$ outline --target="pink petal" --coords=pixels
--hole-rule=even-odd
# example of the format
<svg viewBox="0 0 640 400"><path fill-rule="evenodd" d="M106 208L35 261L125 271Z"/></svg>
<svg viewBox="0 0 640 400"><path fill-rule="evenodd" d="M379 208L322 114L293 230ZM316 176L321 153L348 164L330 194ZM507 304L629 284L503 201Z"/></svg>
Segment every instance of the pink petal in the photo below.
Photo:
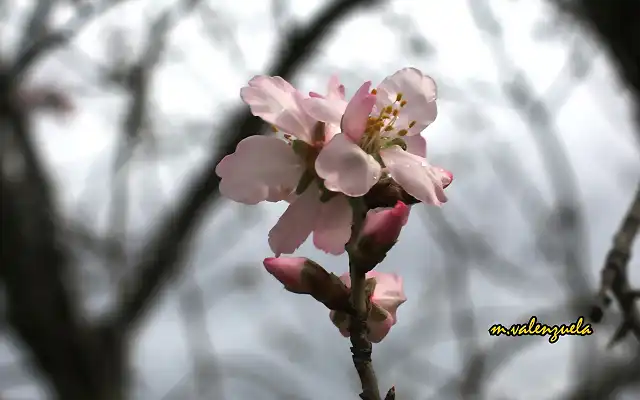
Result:
<svg viewBox="0 0 640 400"><path fill-rule="evenodd" d="M408 193L422 202L427 204L440 205L448 200L447 199L442 186L441 177L433 167L423 158L403 150L398 146L394 146L380 151L381 157L391 177Z"/></svg>
<svg viewBox="0 0 640 400"><path fill-rule="evenodd" d="M317 248L330 254L337 255L344 253L345 249L345 245L351 236L352 210L346 197L340 195L336 195L329 202L321 204L320 211L317 217L313 235L314 244Z"/></svg>
<svg viewBox="0 0 640 400"><path fill-rule="evenodd" d="M437 107L436 103L437 93L437 87L435 82L431 77L424 75L420 70L413 68L405 68L384 79L382 83L377 87L377 95L376 110L380 110L394 102L398 93L402 93L402 99L407 101L406 105L402 108L398 117L398 121L393 125L398 129L408 129L409 135L413 135L422 131L436 119L437 115ZM411 121L416 121L415 125L411 128L408 126Z"/></svg>
<svg viewBox="0 0 640 400"><path fill-rule="evenodd" d="M349 331L350 317L342 312L337 312L333 310L330 313L330 319L339 330L342 336L347 337L351 336L350 335ZM339 315L343 320L339 323L336 322L336 319Z"/></svg>
<svg viewBox="0 0 640 400"><path fill-rule="evenodd" d="M337 75L333 75L330 79L328 84L327 93L327 99L332 100L345 100L345 87L341 84Z"/></svg>
<svg viewBox="0 0 640 400"><path fill-rule="evenodd" d="M257 76L249 81L248 86L242 88L240 94L243 101L250 106L252 113L285 132L293 135L302 140L309 141L315 121L307 114L301 106L303 95L281 77Z"/></svg>
<svg viewBox="0 0 640 400"><path fill-rule="evenodd" d="M313 230L318 213L319 213L321 204L319 198L320 193L316 185L312 183L306 191L292 202L269 233L269 245L277 258L282 254L292 254L296 249L302 245Z"/></svg>
<svg viewBox="0 0 640 400"><path fill-rule="evenodd" d="M255 135L242 140L238 145L234 153L223 158L216 167L215 172L221 178L220 191L222 195L235 201L247 204L256 204L264 200L275 201L283 200L296 186L305 168L301 159L296 155L288 144L278 138Z"/></svg>
<svg viewBox="0 0 640 400"><path fill-rule="evenodd" d="M440 177L441 182L443 186L443 189L447 188L452 182L453 180L453 174L449 171L445 169L438 167L433 167L434 171L435 174Z"/></svg>
<svg viewBox="0 0 640 400"><path fill-rule="evenodd" d="M406 301L403 289L403 283L402 278L395 274L391 274L374 271L366 273L366 278L376 278L376 287L372 296L372 300L378 307L379 312L386 317L382 320L375 318L370 314L367 320L367 325L369 329L368 338L372 343L378 343L387 336L390 330L397 321L396 314L397 308ZM350 337L348 328L351 319L345 314L331 310L330 315L331 320L339 329L341 334L346 337ZM348 272L341 275L340 279L347 287L351 287L351 281ZM337 317L342 317L341 323L336 322Z"/></svg>
<svg viewBox="0 0 640 400"><path fill-rule="evenodd" d="M367 337L371 343L378 343L382 341L388 334L395 323L393 316L389 316L383 321L368 321L367 326L368 324L369 331Z"/></svg>
<svg viewBox="0 0 640 400"><path fill-rule="evenodd" d="M315 165L316 172L324 181L325 186L331 191L340 192L352 197L357 197L366 194L373 185L377 182L380 177L381 168L379 163L370 155L365 153L362 149L352 142L343 134L338 134L323 148L316 160Z"/></svg>
<svg viewBox="0 0 640 400"><path fill-rule="evenodd" d="M333 100L325 99L327 98L312 97L303 101L303 106L306 113L316 120L324 122L335 126L339 126L343 115L347 106L347 102L339 99Z"/></svg>
<svg viewBox="0 0 640 400"><path fill-rule="evenodd" d="M309 91L309 97L312 98L319 98L324 99L324 96L321 95L315 92L311 91L310 93Z"/></svg>
<svg viewBox="0 0 640 400"><path fill-rule="evenodd" d="M367 81L361 86L349 102L344 112L341 123L342 132L348 136L354 143L358 143L364 133L369 116L376 101L376 95L370 94L371 81Z"/></svg>
<svg viewBox="0 0 640 400"><path fill-rule="evenodd" d="M385 245L394 243L398 238L403 226L407 223L410 209L407 205L400 201L398 201L395 207L371 210L367 214L361 233L362 236L366 236L375 243L379 245Z"/></svg>
<svg viewBox="0 0 640 400"><path fill-rule="evenodd" d="M310 288L308 284L302 278L303 269L308 259L301 257L282 257L280 258L265 258L263 264L266 270L279 281L284 285L286 289L295 293L308 293Z"/></svg>
<svg viewBox="0 0 640 400"><path fill-rule="evenodd" d="M427 146L426 140L421 134L417 134L412 136L406 136L403 138L407 146L406 151L410 153L421 157L426 158Z"/></svg>
<svg viewBox="0 0 640 400"><path fill-rule="evenodd" d="M368 273L366 278L375 277L376 281L376 286L371 300L390 314L395 322L397 308L407 300L403 286L403 278L395 273L386 273L374 271L370 271L375 273L374 274Z"/></svg>

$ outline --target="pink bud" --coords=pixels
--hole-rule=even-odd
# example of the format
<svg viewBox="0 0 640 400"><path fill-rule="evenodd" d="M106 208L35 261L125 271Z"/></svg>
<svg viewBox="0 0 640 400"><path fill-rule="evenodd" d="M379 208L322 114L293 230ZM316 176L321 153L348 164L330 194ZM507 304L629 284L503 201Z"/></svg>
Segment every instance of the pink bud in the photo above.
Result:
<svg viewBox="0 0 640 400"><path fill-rule="evenodd" d="M307 259L302 257L280 257L278 258L268 258L264 259L263 264L266 270L284 285L285 289L292 292L305 294L309 293L309 289L303 280L302 275Z"/></svg>
<svg viewBox="0 0 640 400"><path fill-rule="evenodd" d="M440 168L441 177L441 181L444 190L447 187L452 183L453 179L453 175L450 171Z"/></svg>
<svg viewBox="0 0 640 400"><path fill-rule="evenodd" d="M385 245L394 243L398 238L402 228L407 222L410 209L407 205L400 201L398 201L393 209L377 209L368 211L362 232L362 237L368 237L376 244Z"/></svg>
<svg viewBox="0 0 640 400"><path fill-rule="evenodd" d="M369 329L368 338L371 342L376 343L380 342L389 332L392 327L397 321L396 313L399 306L404 303L407 299L403 290L403 281L401 277L396 274L383 273L375 271L371 271L366 274L366 279L373 278L376 280L376 285L373 293L371 297L372 308L367 320L367 325ZM346 337L350 336L349 331L350 317L343 312L331 311L330 316L331 320L339 329L341 334ZM347 272L339 277L344 282L347 287L351 286L350 276Z"/></svg>

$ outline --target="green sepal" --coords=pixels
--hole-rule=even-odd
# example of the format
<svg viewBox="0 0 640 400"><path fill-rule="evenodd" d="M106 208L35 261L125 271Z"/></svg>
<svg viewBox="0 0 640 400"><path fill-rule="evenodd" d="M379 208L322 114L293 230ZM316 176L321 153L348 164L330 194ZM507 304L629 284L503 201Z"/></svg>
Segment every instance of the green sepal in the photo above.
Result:
<svg viewBox="0 0 640 400"><path fill-rule="evenodd" d="M295 153L299 156L304 159L306 159L308 155L309 155L312 148L312 146L301 140L297 139L292 142L292 148Z"/></svg>
<svg viewBox="0 0 640 400"><path fill-rule="evenodd" d="M299 195L303 193L309 186L313 181L315 177L312 171L306 170L301 177L299 181L295 191L296 195Z"/></svg>

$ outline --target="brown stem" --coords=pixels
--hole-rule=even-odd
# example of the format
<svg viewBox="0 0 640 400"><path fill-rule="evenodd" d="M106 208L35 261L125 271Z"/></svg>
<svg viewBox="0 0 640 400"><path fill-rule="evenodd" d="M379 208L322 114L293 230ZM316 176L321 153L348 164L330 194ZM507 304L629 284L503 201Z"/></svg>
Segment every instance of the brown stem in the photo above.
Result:
<svg viewBox="0 0 640 400"><path fill-rule="evenodd" d="M372 346L367 337L368 328L366 322L370 305L365 293L366 269L356 261L361 258L352 256L357 253L357 240L366 216L367 209L362 199L354 199L352 203L353 213L353 222L351 238L347 246L347 251L349 255L349 267L351 282L351 291L350 298L354 311L350 319L350 335L352 358L361 382L362 392L359 397L364 400L381 400L376 376L371 362Z"/></svg>
<svg viewBox="0 0 640 400"><path fill-rule="evenodd" d="M612 344L620 340L629 333L633 333L640 342L640 313L635 304L634 292L628 278L628 265L631 255L631 248L640 226L640 184L639 184L633 200L624 218L618 231L614 237L613 246L607 255L602 272L601 288L598 297L598 303L592 311L592 317L595 316L595 322L602 318L603 310L609 303L607 293L612 293L624 315L624 320L614 336Z"/></svg>

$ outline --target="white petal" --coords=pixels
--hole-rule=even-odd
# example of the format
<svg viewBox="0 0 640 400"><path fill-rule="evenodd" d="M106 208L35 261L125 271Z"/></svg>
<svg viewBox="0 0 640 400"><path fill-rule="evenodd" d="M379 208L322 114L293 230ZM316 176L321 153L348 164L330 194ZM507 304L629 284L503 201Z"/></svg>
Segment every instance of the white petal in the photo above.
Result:
<svg viewBox="0 0 640 400"><path fill-rule="evenodd" d="M407 146L406 151L410 153L421 157L426 158L427 148L427 144L425 138L419 134L411 136L406 136L403 138Z"/></svg>
<svg viewBox="0 0 640 400"><path fill-rule="evenodd" d="M292 202L269 233L269 237L268 241L271 248L277 258L282 254L293 254L297 248L301 246L312 232L321 204L319 198L320 193L316 184L311 184L307 190Z"/></svg>
<svg viewBox="0 0 640 400"><path fill-rule="evenodd" d="M279 77L257 76L249 81L249 86L242 88L240 93L243 101L250 106L252 113L285 132L293 135L302 140L309 141L315 121L301 108L303 96L285 80Z"/></svg>
<svg viewBox="0 0 640 400"><path fill-rule="evenodd" d="M317 248L330 254L337 255L344 253L345 249L345 245L351 236L352 210L350 205L346 197L341 195L337 195L327 202L322 204L320 211L317 217L313 235L314 244Z"/></svg>
<svg viewBox="0 0 640 400"><path fill-rule="evenodd" d="M222 195L235 201L247 204L256 204L264 200L277 201L285 199L287 193L296 187L305 167L302 161L287 143L274 137L267 137L259 135L255 135L242 140L238 145L234 153L223 158L216 168L215 173L221 178L220 189Z"/></svg>
<svg viewBox="0 0 640 400"><path fill-rule="evenodd" d="M315 162L315 166L316 172L324 181L325 186L331 191L340 192L352 197L362 196L367 193L372 186L379 180L381 172L381 166L372 156L366 153L359 147L353 143L343 134L338 134L323 148Z"/></svg>
<svg viewBox="0 0 640 400"><path fill-rule="evenodd" d="M303 101L303 106L306 112L313 118L319 121L325 122L339 127L343 115L347 105L347 102L341 99L330 100L325 98L308 98Z"/></svg>
<svg viewBox="0 0 640 400"><path fill-rule="evenodd" d="M428 204L439 205L447 201L442 185L441 177L433 167L423 158L403 150L398 146L393 146L389 148L381 150L380 154L382 159L385 164L390 175L406 192L422 202Z"/></svg>
<svg viewBox="0 0 640 400"><path fill-rule="evenodd" d="M417 69L413 68L405 68L384 79L382 83L376 88L378 92L377 97L376 110L380 110L384 107L393 103L396 99L397 93L402 93L402 99L407 101L406 106L402 108L398 116L398 121L393 125L398 129L408 129L410 135L414 135L422 131L436 119L437 115L437 107L436 103L437 93L437 87L435 81L430 77L425 75ZM412 120L417 122L412 128L407 127Z"/></svg>

